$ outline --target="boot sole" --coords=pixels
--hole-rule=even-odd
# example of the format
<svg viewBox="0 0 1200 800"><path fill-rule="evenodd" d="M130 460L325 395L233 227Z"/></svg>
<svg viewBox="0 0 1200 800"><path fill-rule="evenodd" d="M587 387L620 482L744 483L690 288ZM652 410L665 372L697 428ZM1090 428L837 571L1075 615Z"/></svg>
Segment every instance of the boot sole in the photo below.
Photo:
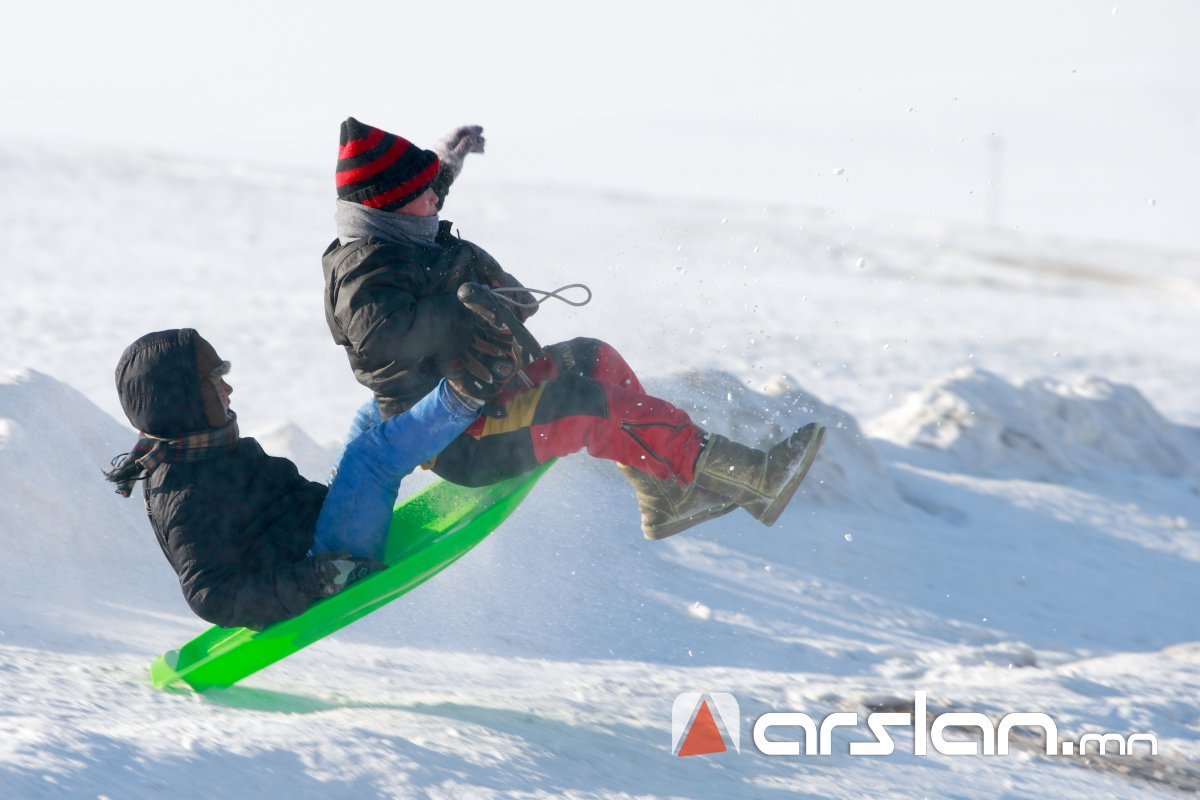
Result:
<svg viewBox="0 0 1200 800"><path fill-rule="evenodd" d="M665 539L704 522L714 519L729 513L738 507L736 504L731 503L727 505L715 507L699 513L691 517L668 524L649 529L643 528L643 532L646 539L654 541Z"/></svg>
<svg viewBox="0 0 1200 800"><path fill-rule="evenodd" d="M759 513L757 504L744 506L749 513L768 527L773 525L782 513L807 475L823 444L826 430L823 424L817 423L818 427L813 439L807 447L799 469L794 477L788 482L780 493Z"/></svg>

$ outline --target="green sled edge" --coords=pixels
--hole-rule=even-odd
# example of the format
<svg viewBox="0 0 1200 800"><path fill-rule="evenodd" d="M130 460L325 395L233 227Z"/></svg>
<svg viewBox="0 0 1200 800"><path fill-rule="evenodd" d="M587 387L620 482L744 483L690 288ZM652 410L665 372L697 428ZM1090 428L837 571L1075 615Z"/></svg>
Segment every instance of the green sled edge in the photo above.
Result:
<svg viewBox="0 0 1200 800"><path fill-rule="evenodd" d="M361 618L415 588L462 557L498 527L525 498L553 461L523 475L486 487L470 488L439 481L398 503L393 514L383 560L389 567L314 605L296 617L275 624L259 632L243 628L213 627L178 649L166 652L151 663L150 674L153 685L162 690L182 681L199 693L213 687L226 687Z"/></svg>

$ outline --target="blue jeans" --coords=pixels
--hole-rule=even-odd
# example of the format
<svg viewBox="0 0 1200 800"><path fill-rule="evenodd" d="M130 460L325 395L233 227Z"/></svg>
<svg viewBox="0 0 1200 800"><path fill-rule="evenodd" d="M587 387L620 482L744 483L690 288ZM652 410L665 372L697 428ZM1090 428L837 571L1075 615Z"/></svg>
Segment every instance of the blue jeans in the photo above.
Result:
<svg viewBox="0 0 1200 800"><path fill-rule="evenodd" d="M377 402L372 398L357 409L345 438L347 445L359 435L382 422L382 419Z"/></svg>
<svg viewBox="0 0 1200 800"><path fill-rule="evenodd" d="M437 455L478 417L478 412L469 409L454 395L443 380L438 387L403 414L381 421L374 399L358 410L317 522L312 552L347 552L353 555L378 559L382 557L386 538L401 481L419 465Z"/></svg>

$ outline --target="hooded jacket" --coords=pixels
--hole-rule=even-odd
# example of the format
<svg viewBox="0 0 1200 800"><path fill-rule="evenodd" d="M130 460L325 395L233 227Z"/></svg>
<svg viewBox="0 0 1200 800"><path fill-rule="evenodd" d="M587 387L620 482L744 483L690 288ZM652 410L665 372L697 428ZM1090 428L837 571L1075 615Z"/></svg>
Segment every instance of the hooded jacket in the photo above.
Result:
<svg viewBox="0 0 1200 800"><path fill-rule="evenodd" d="M313 541L316 522L327 491L325 486L302 478L290 460L268 456L253 438L239 438L233 446L216 450L206 460L161 463L145 478L144 493L147 512L162 551L176 572L186 601L197 615L219 626L259 628L304 612L316 597L305 585L307 569L303 565ZM192 329L162 331L146 335L127 348L115 370L118 393L128 419L140 431L163 439L212 429L211 384L201 372L213 348Z"/></svg>

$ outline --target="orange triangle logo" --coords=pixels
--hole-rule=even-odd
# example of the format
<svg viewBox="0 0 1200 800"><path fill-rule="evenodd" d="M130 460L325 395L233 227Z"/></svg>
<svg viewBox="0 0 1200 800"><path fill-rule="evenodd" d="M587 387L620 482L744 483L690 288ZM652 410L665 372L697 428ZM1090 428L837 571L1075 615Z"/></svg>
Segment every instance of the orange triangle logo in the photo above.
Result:
<svg viewBox="0 0 1200 800"><path fill-rule="evenodd" d="M692 725L685 737L678 753L679 757L721 752L725 752L727 748L707 701L702 701Z"/></svg>

